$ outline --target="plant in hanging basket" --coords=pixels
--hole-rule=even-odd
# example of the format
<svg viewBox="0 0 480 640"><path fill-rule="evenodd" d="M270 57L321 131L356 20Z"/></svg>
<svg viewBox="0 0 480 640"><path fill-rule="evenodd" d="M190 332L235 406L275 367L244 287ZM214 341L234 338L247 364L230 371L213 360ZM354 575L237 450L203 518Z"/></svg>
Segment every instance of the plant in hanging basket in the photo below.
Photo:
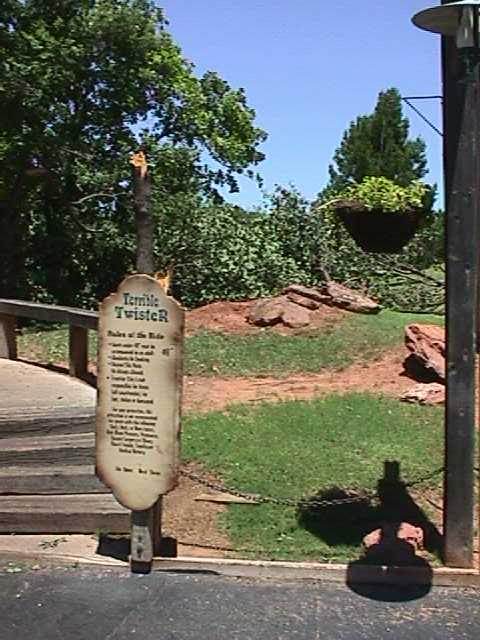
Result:
<svg viewBox="0 0 480 640"><path fill-rule="evenodd" d="M398 253L414 235L428 210L427 201L431 194L430 188L421 182L414 182L407 187L402 187L383 177L367 177L360 183L346 188L335 201L333 205L335 212L357 244L365 251L371 252Z"/></svg>

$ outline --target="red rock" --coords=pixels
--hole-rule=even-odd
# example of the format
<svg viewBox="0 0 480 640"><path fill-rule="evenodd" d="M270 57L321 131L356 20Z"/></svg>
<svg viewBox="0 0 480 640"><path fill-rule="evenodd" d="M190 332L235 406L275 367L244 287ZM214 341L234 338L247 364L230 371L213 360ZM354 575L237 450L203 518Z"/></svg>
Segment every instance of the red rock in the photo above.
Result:
<svg viewBox="0 0 480 640"><path fill-rule="evenodd" d="M405 522L400 523L387 523L380 529L375 530L364 537L363 544L366 549L370 549L376 545L390 547L396 542L401 541L409 543L415 551L423 548L424 542L424 534L422 529Z"/></svg>
<svg viewBox="0 0 480 640"><path fill-rule="evenodd" d="M292 292L288 292L287 295L288 300L296 304L311 310L317 310L320 306L321 303L311 298L305 297L301 295Z"/></svg>
<svg viewBox="0 0 480 640"><path fill-rule="evenodd" d="M253 324L260 326L270 326L282 322L287 326L293 328L298 328L306 326L310 323L310 314L307 309L292 302L285 296L279 296L279 297L262 300L257 303L251 310L248 316L248 321Z"/></svg>
<svg viewBox="0 0 480 640"><path fill-rule="evenodd" d="M286 304L290 304L286 298L287 297L275 297L277 298L272 298L260 300L257 304L252 307L247 318L250 323L260 326L271 326L281 321Z"/></svg>
<svg viewBox="0 0 480 640"><path fill-rule="evenodd" d="M378 313L381 309L380 305L370 298L360 293L334 281L330 280L323 285L321 292L327 296L328 300L326 304L358 313L373 314Z"/></svg>
<svg viewBox="0 0 480 640"><path fill-rule="evenodd" d="M285 290L285 294L292 294L313 300L319 303L325 303L329 301L329 296L324 294L317 288L307 287L302 285L294 284L290 284Z"/></svg>
<svg viewBox="0 0 480 640"><path fill-rule="evenodd" d="M305 308L301 306L297 305L293 303L289 303L289 305L284 308L281 319L284 324L288 327L293 328L300 328L309 325L311 320L310 316L310 312Z"/></svg>
<svg viewBox="0 0 480 640"><path fill-rule="evenodd" d="M427 384L419 384L414 387L402 395L400 398L403 401L411 403L416 403L424 405L443 405L445 402L446 392L445 385L438 383L431 383Z"/></svg>
<svg viewBox="0 0 480 640"><path fill-rule="evenodd" d="M417 324L410 324L405 329L405 344L410 353L409 359L411 359L427 373L439 378L441 380L445 381L445 330L441 327L435 325Z"/></svg>

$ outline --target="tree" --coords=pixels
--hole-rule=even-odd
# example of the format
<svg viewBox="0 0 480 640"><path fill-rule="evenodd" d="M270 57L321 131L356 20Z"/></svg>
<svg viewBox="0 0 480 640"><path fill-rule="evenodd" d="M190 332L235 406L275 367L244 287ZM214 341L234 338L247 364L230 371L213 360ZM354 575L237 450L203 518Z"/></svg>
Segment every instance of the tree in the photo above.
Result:
<svg viewBox="0 0 480 640"><path fill-rule="evenodd" d="M331 193L337 192L353 182L360 182L365 176L383 176L405 187L413 181L423 178L427 174L426 147L422 138L409 139L409 120L402 115L401 97L397 89L393 88L380 93L374 112L370 115L359 116L344 133L342 141L333 158L333 163L329 168L330 180L326 190Z"/></svg>
<svg viewBox="0 0 480 640"><path fill-rule="evenodd" d="M91 301L105 293L131 264L133 223L129 157L141 144L148 157L157 200L177 194L200 192L214 194L221 185L237 190L236 175L245 173L254 178L253 168L264 158L258 147L267 135L254 125L255 112L248 106L243 89L234 90L218 75L209 71L199 78L168 33L164 14L149 0L5 0L0 10L0 255L9 257L0 277L0 296L33 295L73 302L72 290L82 289ZM100 285L97 279L100 269L106 276Z"/></svg>

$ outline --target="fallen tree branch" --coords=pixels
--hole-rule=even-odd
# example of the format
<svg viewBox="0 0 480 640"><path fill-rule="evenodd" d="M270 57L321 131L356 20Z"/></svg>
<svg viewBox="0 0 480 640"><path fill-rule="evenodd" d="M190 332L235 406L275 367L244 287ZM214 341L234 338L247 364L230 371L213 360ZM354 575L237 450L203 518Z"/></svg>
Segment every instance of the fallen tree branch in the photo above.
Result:
<svg viewBox="0 0 480 640"><path fill-rule="evenodd" d="M70 203L73 206L77 206L91 199L105 197L113 199L115 199L121 195L121 194L116 193L112 194L107 193L103 193L99 192L101 193L95 193L84 196L81 198L77 200Z"/></svg>
<svg viewBox="0 0 480 640"><path fill-rule="evenodd" d="M375 256L375 261L388 270L405 277L412 276L417 276L422 280L434 285L439 288L444 286L444 282L424 272L423 271L405 263L399 263L395 264L380 256Z"/></svg>

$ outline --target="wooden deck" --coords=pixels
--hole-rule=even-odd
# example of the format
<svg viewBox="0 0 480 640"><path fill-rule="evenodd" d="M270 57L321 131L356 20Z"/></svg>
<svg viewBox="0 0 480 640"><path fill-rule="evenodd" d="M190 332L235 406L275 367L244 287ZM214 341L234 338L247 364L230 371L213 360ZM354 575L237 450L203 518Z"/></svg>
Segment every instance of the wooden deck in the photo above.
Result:
<svg viewBox="0 0 480 640"><path fill-rule="evenodd" d="M74 378L14 360L0 359L0 533L91 533L98 529L119 533L129 532L131 514L114 499L109 490L96 478L94 471L95 389Z"/></svg>

